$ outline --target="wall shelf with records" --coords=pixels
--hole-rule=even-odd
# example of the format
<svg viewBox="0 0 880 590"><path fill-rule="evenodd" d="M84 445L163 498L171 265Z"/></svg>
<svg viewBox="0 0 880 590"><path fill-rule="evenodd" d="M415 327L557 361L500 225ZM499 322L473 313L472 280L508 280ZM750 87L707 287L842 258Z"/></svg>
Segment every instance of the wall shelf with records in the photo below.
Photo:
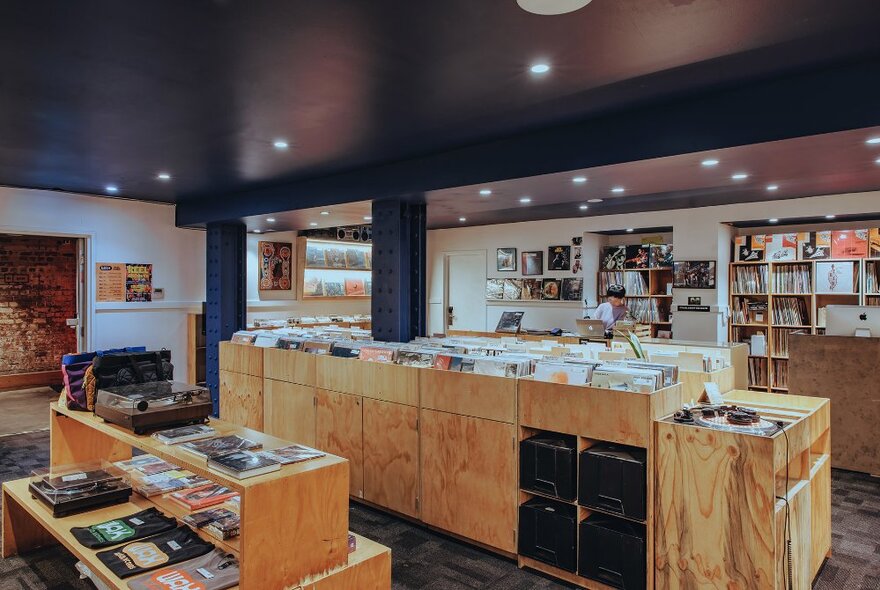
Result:
<svg viewBox="0 0 880 590"><path fill-rule="evenodd" d="M488 278L486 284L486 303L518 301L519 302L564 303L581 303L583 296L583 279L579 277L567 277L563 278Z"/></svg>
<svg viewBox="0 0 880 590"><path fill-rule="evenodd" d="M622 284L626 289L627 306L631 314L637 321L650 327L651 337L658 337L658 331L670 330L673 274L673 268L647 268L643 269L604 270L598 272L597 289L597 300L600 304L608 298L604 295L611 284Z"/></svg>
<svg viewBox="0 0 880 590"><path fill-rule="evenodd" d="M298 285L298 297L302 300L341 300L370 298L372 291L372 244L366 243L320 240L300 236L297 240L298 267L300 274Z"/></svg>

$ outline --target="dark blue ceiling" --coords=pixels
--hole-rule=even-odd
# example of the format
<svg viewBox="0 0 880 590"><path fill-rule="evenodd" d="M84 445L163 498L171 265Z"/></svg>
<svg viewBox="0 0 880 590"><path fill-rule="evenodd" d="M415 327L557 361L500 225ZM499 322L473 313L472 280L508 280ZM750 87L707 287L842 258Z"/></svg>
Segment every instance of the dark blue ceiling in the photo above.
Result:
<svg viewBox="0 0 880 590"><path fill-rule="evenodd" d="M769 80L788 78L802 81L786 87L785 101L796 100L806 80L831 82L838 71L875 74L880 47L880 12L876 0L598 0L570 16L542 17L523 12L513 0L82 0L74 1L6 0L0 4L0 184L101 194L109 183L120 187L119 196L181 203L178 221L189 224L275 210L436 189L493 178L514 177L638 158L799 134L790 124L781 134L730 134L732 124L708 125L704 136L669 135L669 127L660 126L665 149L638 150L639 134L652 135L652 119L662 120L672 104L700 106L705 95L723 109L726 89L765 88L742 96L752 100L767 96ZM608 158L564 157L542 148L568 129L589 132L592 145L609 142ZM857 108L852 117L827 127L808 121L803 134L878 123ZM554 68L540 79L527 72L529 63L545 58ZM279 153L271 145L275 138L289 139L290 149ZM154 178L158 171L171 172L173 180L164 184ZM761 115L762 103L737 105ZM489 150L496 161L484 167ZM699 112L703 126L711 112Z"/></svg>

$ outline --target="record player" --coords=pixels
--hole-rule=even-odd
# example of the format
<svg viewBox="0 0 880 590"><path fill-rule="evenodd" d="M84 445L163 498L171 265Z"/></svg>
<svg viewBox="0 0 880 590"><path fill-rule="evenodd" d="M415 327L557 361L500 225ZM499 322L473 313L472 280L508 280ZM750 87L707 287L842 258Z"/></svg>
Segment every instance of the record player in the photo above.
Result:
<svg viewBox="0 0 880 590"><path fill-rule="evenodd" d="M151 430L206 422L212 410L212 403L209 390L199 386L170 381L158 381L118 386L99 390L95 406L95 414L110 422L141 434Z"/></svg>
<svg viewBox="0 0 880 590"><path fill-rule="evenodd" d="M781 429L778 425L761 417L755 409L734 405L699 405L695 406L685 406L671 417L674 422L726 431L763 436L771 436Z"/></svg>
<svg viewBox="0 0 880 590"><path fill-rule="evenodd" d="M127 502L132 494L132 489L123 472L107 463L86 463L35 470L29 484L31 495L49 507L54 517L61 517L102 507Z"/></svg>

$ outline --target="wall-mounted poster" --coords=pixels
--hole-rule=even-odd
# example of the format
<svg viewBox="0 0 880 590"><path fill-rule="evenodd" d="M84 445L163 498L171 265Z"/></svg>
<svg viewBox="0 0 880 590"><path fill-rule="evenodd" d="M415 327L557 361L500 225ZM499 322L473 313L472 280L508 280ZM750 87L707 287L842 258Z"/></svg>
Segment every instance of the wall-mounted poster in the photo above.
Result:
<svg viewBox="0 0 880 590"><path fill-rule="evenodd" d="M522 252L522 274L525 276L543 275L543 251L529 251L527 252Z"/></svg>
<svg viewBox="0 0 880 590"><path fill-rule="evenodd" d="M550 246L548 249L548 270L558 271L559 270L570 270L571 250L571 246L565 245L560 246Z"/></svg>
<svg viewBox="0 0 880 590"><path fill-rule="evenodd" d="M126 265L122 263L114 263L100 262L96 264L96 301L101 302L126 301Z"/></svg>
<svg viewBox="0 0 880 590"><path fill-rule="evenodd" d="M125 293L125 302L148 302L152 301L152 264L146 264L126 263Z"/></svg>
<svg viewBox="0 0 880 590"><path fill-rule="evenodd" d="M282 290L290 290L292 285L291 276L291 267L292 247L291 243L279 242L259 241L258 250L260 254L259 277L259 290L267 291Z"/></svg>
<svg viewBox="0 0 880 590"><path fill-rule="evenodd" d="M829 262L816 262L816 292L822 294L852 294L854 291L854 263L850 262Z"/></svg>
<svg viewBox="0 0 880 590"><path fill-rule="evenodd" d="M605 271L610 270L621 270L624 268L624 264L626 257L626 246L611 246L603 248L601 262L599 270Z"/></svg>
<svg viewBox="0 0 880 590"><path fill-rule="evenodd" d="M716 280L716 261L675 261L673 274L674 288L709 289L714 289Z"/></svg>
<svg viewBox="0 0 880 590"><path fill-rule="evenodd" d="M647 269L649 265L649 246L645 245L627 245L625 248L625 254L624 269Z"/></svg>
<svg viewBox="0 0 880 590"><path fill-rule="evenodd" d="M559 300L561 293L561 281L557 279L550 279L544 278L542 285L542 300Z"/></svg>
<svg viewBox="0 0 880 590"><path fill-rule="evenodd" d="M516 248L497 248L497 270L503 272L516 271L517 267Z"/></svg>
<svg viewBox="0 0 880 590"><path fill-rule="evenodd" d="M581 301L583 290L583 278L564 278L562 282L561 299L567 301Z"/></svg>

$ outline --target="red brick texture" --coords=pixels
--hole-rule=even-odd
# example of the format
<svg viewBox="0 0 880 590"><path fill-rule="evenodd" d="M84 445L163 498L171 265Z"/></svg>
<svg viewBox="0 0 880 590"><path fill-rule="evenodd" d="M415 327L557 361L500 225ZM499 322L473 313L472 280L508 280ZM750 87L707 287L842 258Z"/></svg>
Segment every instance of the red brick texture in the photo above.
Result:
<svg viewBox="0 0 880 590"><path fill-rule="evenodd" d="M65 320L76 316L76 240L66 238L0 235L0 375L59 370L61 356L76 349L75 331L66 325Z"/></svg>

